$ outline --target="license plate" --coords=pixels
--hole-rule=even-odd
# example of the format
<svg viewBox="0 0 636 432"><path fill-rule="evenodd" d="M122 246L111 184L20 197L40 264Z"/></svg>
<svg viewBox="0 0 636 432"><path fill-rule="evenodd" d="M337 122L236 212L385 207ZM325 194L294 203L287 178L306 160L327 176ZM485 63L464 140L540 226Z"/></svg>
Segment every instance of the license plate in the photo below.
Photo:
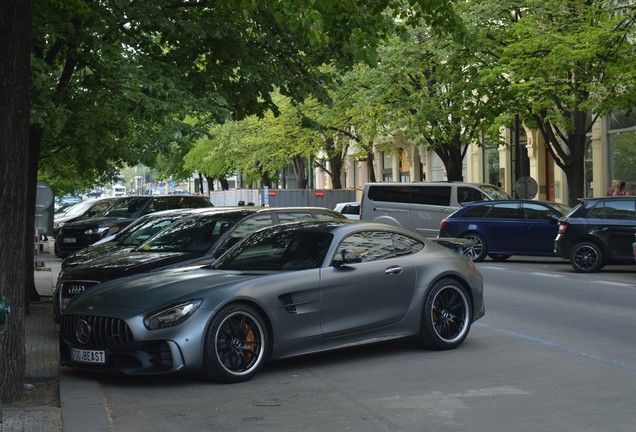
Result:
<svg viewBox="0 0 636 432"><path fill-rule="evenodd" d="M88 350L73 348L71 348L71 360L75 362L83 363L98 364L106 364L106 352L102 350Z"/></svg>
<svg viewBox="0 0 636 432"><path fill-rule="evenodd" d="M76 243L76 238L66 237L68 238L64 238L63 241L65 243Z"/></svg>

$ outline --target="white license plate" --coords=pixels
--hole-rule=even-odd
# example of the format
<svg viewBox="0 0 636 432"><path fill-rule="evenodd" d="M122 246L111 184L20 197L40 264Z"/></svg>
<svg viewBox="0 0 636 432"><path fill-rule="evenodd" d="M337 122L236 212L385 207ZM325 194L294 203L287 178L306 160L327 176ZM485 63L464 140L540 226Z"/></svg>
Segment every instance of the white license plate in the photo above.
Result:
<svg viewBox="0 0 636 432"><path fill-rule="evenodd" d="M66 237L68 238L64 238L63 241L65 243L76 243L76 238Z"/></svg>
<svg viewBox="0 0 636 432"><path fill-rule="evenodd" d="M106 355L105 351L101 350L88 350L73 348L71 348L71 360L75 362L97 364L106 364Z"/></svg>

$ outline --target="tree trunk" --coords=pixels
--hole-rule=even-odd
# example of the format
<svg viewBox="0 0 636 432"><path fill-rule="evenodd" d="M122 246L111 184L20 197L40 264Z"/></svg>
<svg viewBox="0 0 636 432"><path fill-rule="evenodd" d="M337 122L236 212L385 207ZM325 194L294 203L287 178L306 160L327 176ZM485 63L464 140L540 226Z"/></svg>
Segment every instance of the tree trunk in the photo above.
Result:
<svg viewBox="0 0 636 432"><path fill-rule="evenodd" d="M300 189L306 189L308 185L308 181L305 162L305 158L303 156L295 155L292 161L293 170L296 177L297 183L297 187Z"/></svg>
<svg viewBox="0 0 636 432"><path fill-rule="evenodd" d="M374 154L372 151L368 151L367 154L367 161L368 180L370 182L374 182L378 181L376 179L374 163Z"/></svg>
<svg viewBox="0 0 636 432"><path fill-rule="evenodd" d="M29 127L29 106L28 95L30 71L31 15L31 2L27 0L5 0L0 3L0 79L0 163L0 243L0 294L5 296L6 304L12 308L7 321L0 330L0 400L7 402L15 401L22 396L25 367L25 327L24 322L26 255L25 235L29 214L34 215L34 206L29 213L27 194L28 189Z"/></svg>

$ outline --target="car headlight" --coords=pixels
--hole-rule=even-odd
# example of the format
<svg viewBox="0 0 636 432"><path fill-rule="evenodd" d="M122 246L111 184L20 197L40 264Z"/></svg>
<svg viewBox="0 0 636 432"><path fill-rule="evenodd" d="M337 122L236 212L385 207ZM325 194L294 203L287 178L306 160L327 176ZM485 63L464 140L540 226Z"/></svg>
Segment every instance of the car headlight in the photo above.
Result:
<svg viewBox="0 0 636 432"><path fill-rule="evenodd" d="M185 321L198 309L203 300L199 299L197 300L193 300L167 308L149 315L144 318L144 325L150 330L162 329L178 325Z"/></svg>
<svg viewBox="0 0 636 432"><path fill-rule="evenodd" d="M98 235L102 236L103 235L108 231L109 227L94 227L96 228L91 228L87 229L84 233L86 235Z"/></svg>

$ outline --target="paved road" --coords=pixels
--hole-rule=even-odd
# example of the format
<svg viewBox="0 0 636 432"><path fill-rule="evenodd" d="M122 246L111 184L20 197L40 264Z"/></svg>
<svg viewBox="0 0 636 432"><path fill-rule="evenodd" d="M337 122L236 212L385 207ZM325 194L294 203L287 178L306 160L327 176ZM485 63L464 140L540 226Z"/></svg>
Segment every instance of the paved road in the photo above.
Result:
<svg viewBox="0 0 636 432"><path fill-rule="evenodd" d="M476 324L461 349L448 352L419 351L403 341L273 362L251 382L235 385L218 385L204 382L195 377L153 378L100 377L98 383L113 431L330 431L482 431L486 432L587 431L634 431L636 423L636 346L633 342L636 331L636 266L589 275L575 274L567 264L550 260L515 260L503 263L488 261L479 264L486 279L486 316Z"/></svg>

